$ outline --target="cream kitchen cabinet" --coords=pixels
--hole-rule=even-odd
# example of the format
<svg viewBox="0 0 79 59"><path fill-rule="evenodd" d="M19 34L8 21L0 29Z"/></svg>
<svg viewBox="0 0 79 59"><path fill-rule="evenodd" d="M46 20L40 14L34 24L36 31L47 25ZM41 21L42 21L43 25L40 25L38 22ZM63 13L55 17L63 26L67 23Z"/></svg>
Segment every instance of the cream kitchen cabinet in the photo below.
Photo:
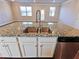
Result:
<svg viewBox="0 0 79 59"><path fill-rule="evenodd" d="M14 37L0 37L0 42L1 40L0 45L0 57L21 57L20 54L17 42L16 43L16 38ZM12 39L13 39L13 40L12 41Z"/></svg>
<svg viewBox="0 0 79 59"><path fill-rule="evenodd" d="M18 37L21 49L23 57L53 57L56 45L57 41L57 37Z"/></svg>
<svg viewBox="0 0 79 59"><path fill-rule="evenodd" d="M39 55L38 53L39 57L53 57L56 45L57 41L57 37L38 37L38 46L39 44L38 48L39 46L38 50L39 49L38 51Z"/></svg>
<svg viewBox="0 0 79 59"><path fill-rule="evenodd" d="M53 57L56 45L57 41L57 37L36 37L38 36L34 37L29 37L24 36L20 37L16 37L18 38L14 37L0 37L0 57Z"/></svg>
<svg viewBox="0 0 79 59"><path fill-rule="evenodd" d="M37 57L37 48L36 39L38 38L34 37L18 37L20 44L21 49L23 57Z"/></svg>
<svg viewBox="0 0 79 59"><path fill-rule="evenodd" d="M39 57L53 57L55 49L55 44L57 43L40 43L39 46Z"/></svg>

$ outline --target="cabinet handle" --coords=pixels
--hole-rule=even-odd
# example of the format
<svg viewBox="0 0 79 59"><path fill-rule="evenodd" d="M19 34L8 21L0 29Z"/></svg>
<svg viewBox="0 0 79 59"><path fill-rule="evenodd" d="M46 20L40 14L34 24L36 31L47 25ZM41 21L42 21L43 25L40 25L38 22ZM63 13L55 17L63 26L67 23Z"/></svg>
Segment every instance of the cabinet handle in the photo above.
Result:
<svg viewBox="0 0 79 59"><path fill-rule="evenodd" d="M9 51L11 56L12 56L12 55L9 45L7 43L7 47Z"/></svg>
<svg viewBox="0 0 79 59"><path fill-rule="evenodd" d="M7 45L4 44L3 47L3 49L4 47L7 52L9 56L10 56L9 52L7 48Z"/></svg>
<svg viewBox="0 0 79 59"><path fill-rule="evenodd" d="M7 51L9 56L12 56L12 54L10 50L8 43L7 45L3 45L3 48L4 46Z"/></svg>
<svg viewBox="0 0 79 59"><path fill-rule="evenodd" d="M4 40L1 40L2 43Z"/></svg>
<svg viewBox="0 0 79 59"><path fill-rule="evenodd" d="M38 47L38 45L35 45L35 47Z"/></svg>
<svg viewBox="0 0 79 59"><path fill-rule="evenodd" d="M40 45L40 47L43 47L43 45Z"/></svg>
<svg viewBox="0 0 79 59"><path fill-rule="evenodd" d="M23 48L24 56L26 56L26 53L24 45L22 46Z"/></svg>
<svg viewBox="0 0 79 59"><path fill-rule="evenodd" d="M40 55L41 57L42 55L42 49L43 45L40 45L40 47L41 51L39 52L41 52Z"/></svg>
<svg viewBox="0 0 79 59"><path fill-rule="evenodd" d="M36 54L38 57L38 45L35 45L36 50Z"/></svg>

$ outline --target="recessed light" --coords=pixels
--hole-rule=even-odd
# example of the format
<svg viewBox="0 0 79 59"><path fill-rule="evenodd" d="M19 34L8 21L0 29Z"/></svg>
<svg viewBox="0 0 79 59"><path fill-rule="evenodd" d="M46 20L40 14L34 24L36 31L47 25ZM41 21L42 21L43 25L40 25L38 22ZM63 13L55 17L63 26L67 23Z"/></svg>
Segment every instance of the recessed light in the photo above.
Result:
<svg viewBox="0 0 79 59"><path fill-rule="evenodd" d="M36 2L36 0L33 1Z"/></svg>
<svg viewBox="0 0 79 59"><path fill-rule="evenodd" d="M56 0L51 1L54 2L56 2Z"/></svg>
<svg viewBox="0 0 79 59"><path fill-rule="evenodd" d="M16 0L11 0L13 2Z"/></svg>

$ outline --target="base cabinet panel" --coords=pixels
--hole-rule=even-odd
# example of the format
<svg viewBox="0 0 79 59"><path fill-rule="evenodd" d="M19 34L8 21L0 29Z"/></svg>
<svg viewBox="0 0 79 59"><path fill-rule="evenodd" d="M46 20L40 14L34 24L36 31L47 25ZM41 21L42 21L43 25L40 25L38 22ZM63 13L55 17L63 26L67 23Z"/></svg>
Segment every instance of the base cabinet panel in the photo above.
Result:
<svg viewBox="0 0 79 59"><path fill-rule="evenodd" d="M56 43L40 43L39 50L39 57L53 57L55 49L55 47Z"/></svg>
<svg viewBox="0 0 79 59"><path fill-rule="evenodd" d="M24 57L36 57L37 55L37 47L33 44L35 43L23 43L22 45L21 43L21 48L23 56Z"/></svg>
<svg viewBox="0 0 79 59"><path fill-rule="evenodd" d="M7 41L9 40L5 41L6 40L0 40L3 42L0 42L0 57L27 57L25 58L32 57L53 57L56 45L57 41L57 37L18 37L17 40L16 38L14 42L14 40L12 41Z"/></svg>
<svg viewBox="0 0 79 59"><path fill-rule="evenodd" d="M37 48L36 41L36 37L19 37L20 46L21 48L23 58L24 57L37 57Z"/></svg>
<svg viewBox="0 0 79 59"><path fill-rule="evenodd" d="M18 45L15 43L2 43L4 44L0 44L0 57L21 57L19 51Z"/></svg>

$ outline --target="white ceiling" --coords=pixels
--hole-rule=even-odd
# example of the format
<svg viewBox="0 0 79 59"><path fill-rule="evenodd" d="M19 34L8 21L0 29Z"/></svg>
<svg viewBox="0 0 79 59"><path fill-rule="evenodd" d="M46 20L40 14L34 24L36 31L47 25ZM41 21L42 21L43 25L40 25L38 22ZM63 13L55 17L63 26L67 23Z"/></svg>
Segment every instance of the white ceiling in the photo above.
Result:
<svg viewBox="0 0 79 59"><path fill-rule="evenodd" d="M50 3L54 2L58 3L62 3L68 0L16 0L13 2L32 2L43 3ZM9 0L7 1L11 1L13 0Z"/></svg>

